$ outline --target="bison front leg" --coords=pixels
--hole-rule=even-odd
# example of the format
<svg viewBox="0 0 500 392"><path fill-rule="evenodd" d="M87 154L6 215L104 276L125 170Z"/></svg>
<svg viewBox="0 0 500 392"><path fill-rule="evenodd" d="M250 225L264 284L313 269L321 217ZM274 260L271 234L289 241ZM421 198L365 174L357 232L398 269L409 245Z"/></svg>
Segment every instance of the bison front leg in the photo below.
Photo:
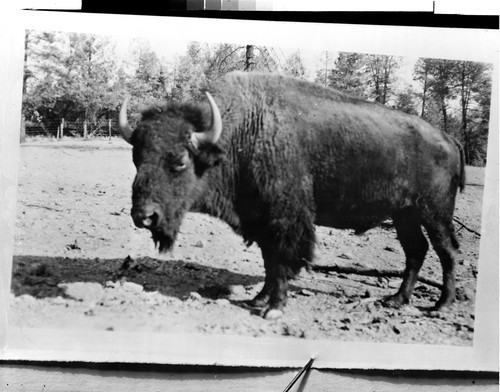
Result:
<svg viewBox="0 0 500 392"><path fill-rule="evenodd" d="M290 275L294 275L286 263L287 255L279 252L266 245L261 245L262 254L266 273L264 286L261 291L250 303L250 305L260 309L260 315L269 320L280 318L283 314L283 310L287 302L288 280Z"/></svg>

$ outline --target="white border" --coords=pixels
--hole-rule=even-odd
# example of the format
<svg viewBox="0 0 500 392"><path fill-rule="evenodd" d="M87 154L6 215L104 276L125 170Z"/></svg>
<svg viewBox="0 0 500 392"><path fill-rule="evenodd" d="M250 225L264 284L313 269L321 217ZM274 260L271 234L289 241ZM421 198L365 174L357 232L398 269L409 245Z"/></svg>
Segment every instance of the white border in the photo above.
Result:
<svg viewBox="0 0 500 392"><path fill-rule="evenodd" d="M174 334L94 331L74 330L25 329L9 332L9 344L6 350L6 358L11 360L56 361L80 362L87 361L106 363L147 363L263 367L302 367L311 356L315 358L314 367L318 369L334 368L339 369L375 369L486 371L496 371L489 355L473 347L410 345L391 343L337 342L329 340L306 341L290 337L272 338L192 334L188 335Z"/></svg>
<svg viewBox="0 0 500 392"><path fill-rule="evenodd" d="M317 357L314 366L320 368L352 368L474 370L498 371L498 115L498 31L478 30L338 25L265 22L255 21L97 15L20 11L5 16L0 33L0 49L3 56L0 72L0 199L2 219L9 224L0 226L1 245L0 282L0 342L3 348L0 359L119 362L142 362L240 366L302 366L311 355ZM465 347L372 343L351 343L331 341L308 341L286 338L258 338L191 335L187 336L132 333L69 331L9 328L7 335L6 304L10 285L12 248L15 214L15 200L19 152L18 137L20 118L24 32L25 28L43 30L90 32L95 34L163 37L167 45L181 34L185 39L212 42L229 42L342 51L389 54L413 57L428 57L490 62L494 64L492 112L486 176L476 309L475 337L473 347Z"/></svg>

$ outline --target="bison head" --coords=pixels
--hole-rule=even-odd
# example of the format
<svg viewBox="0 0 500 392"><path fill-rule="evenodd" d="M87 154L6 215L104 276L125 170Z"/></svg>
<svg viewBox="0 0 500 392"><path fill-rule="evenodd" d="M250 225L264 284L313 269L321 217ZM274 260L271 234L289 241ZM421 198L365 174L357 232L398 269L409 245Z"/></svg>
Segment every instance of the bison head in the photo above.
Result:
<svg viewBox="0 0 500 392"><path fill-rule="evenodd" d="M207 92L207 96L211 110L211 120L207 122L202 107L189 104L171 103L165 106L151 108L143 112L141 120L134 131L127 122L127 99L125 99L120 112L119 123L121 134L126 141L133 145L133 160L137 170L133 185L132 201L133 205L131 213L136 227L150 229L154 241L161 253L169 250L174 242L185 214L202 193L205 181L204 177L205 171L219 163L225 153L216 145L221 134L222 122L219 110L213 98Z"/></svg>

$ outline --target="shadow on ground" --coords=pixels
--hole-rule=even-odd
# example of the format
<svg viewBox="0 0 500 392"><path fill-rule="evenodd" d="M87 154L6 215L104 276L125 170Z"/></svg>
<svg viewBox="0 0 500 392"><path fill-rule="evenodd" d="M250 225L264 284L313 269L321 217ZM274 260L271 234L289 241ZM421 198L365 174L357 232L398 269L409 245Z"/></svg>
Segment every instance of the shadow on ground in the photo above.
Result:
<svg viewBox="0 0 500 392"><path fill-rule="evenodd" d="M196 291L206 298L216 298L224 295L224 289L232 285L254 285L263 281L263 277L247 275L178 260L161 260L150 258L142 258L134 260L128 257L124 259L93 259L35 256L14 256L11 289L15 296L27 294L37 298L56 297L63 294L63 290L57 286L61 283L84 282L95 282L103 285L108 281L114 281L125 280L142 285L146 291L157 291L164 295L185 299L191 292Z"/></svg>

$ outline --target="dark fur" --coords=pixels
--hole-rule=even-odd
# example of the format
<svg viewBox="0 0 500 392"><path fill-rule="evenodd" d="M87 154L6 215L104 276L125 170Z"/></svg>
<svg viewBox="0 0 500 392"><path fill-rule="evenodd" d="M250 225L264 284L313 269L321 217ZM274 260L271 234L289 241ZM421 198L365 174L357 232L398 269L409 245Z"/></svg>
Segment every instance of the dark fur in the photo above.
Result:
<svg viewBox="0 0 500 392"><path fill-rule="evenodd" d="M253 301L253 305L268 309L282 309L285 304L288 280L312 260L315 240L314 224L340 228L349 228L361 233L392 217L406 256L407 265L401 290L389 300L396 305L408 302L428 246L422 231L423 226L441 260L444 274L443 292L437 308L449 307L454 298L454 253L458 245L452 225L455 196L458 188L463 189L465 182L462 148L454 139L433 128L423 120L373 103L369 103L314 84L276 75L232 73L218 84L212 93L222 114L223 132L218 144L194 149L188 143L190 132L203 132L210 121L208 104L188 105L172 104L147 111L133 136L134 158L138 171L133 190L134 209L139 210L148 203L158 206L161 224L156 237L164 251L172 244L186 210L205 212L224 220L249 243L256 242L262 250L266 272L264 289ZM172 165L188 150L190 167L181 173L172 170Z"/></svg>

